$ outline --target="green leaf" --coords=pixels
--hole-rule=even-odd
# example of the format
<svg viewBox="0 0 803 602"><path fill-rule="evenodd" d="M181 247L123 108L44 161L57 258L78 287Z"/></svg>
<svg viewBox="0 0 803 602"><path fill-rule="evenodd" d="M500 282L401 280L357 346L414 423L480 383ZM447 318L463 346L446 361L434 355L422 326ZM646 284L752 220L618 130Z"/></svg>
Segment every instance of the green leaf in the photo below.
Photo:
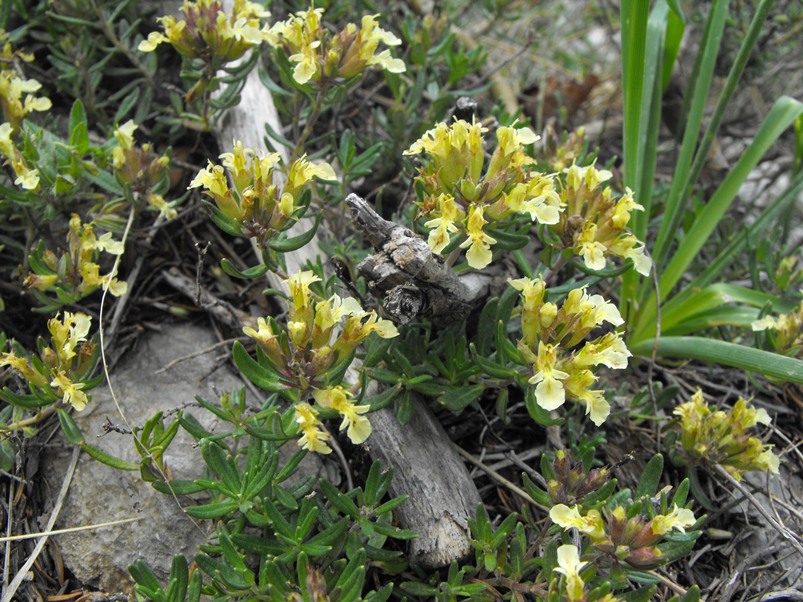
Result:
<svg viewBox="0 0 803 602"><path fill-rule="evenodd" d="M473 386L451 389L438 398L438 402L453 413L457 414L476 401L481 396L485 389L485 385L473 385Z"/></svg>
<svg viewBox="0 0 803 602"><path fill-rule="evenodd" d="M126 471L138 471L141 465L128 462L124 460L108 454L97 448L84 442L81 446L82 450L94 459L115 469Z"/></svg>
<svg viewBox="0 0 803 602"><path fill-rule="evenodd" d="M187 593L188 583L188 565L185 557L181 554L174 555L171 563L170 578L167 599L168 602L184 602Z"/></svg>
<svg viewBox="0 0 803 602"><path fill-rule="evenodd" d="M663 471L663 456L660 454L656 454L649 460L642 473L642 475L635 493L635 500L645 496L650 497L654 495L658 488Z"/></svg>
<svg viewBox="0 0 803 602"><path fill-rule="evenodd" d="M751 144L699 214L666 267L662 271L659 283L662 298L667 298L669 293L681 278L707 241L736 197L742 185L758 162L777 139L803 112L803 104L791 98L785 96L778 99L767 116ZM639 342L646 338L655 334L656 316L656 295L652 291L640 309L632 336L633 340Z"/></svg>
<svg viewBox="0 0 803 602"><path fill-rule="evenodd" d="M215 519L230 515L239 509L236 501L232 500L224 500L222 501L196 506L189 506L185 507L185 511L192 517L200 519Z"/></svg>
<svg viewBox="0 0 803 602"><path fill-rule="evenodd" d="M263 276L268 270L267 265L261 264L248 268L242 271L236 268L230 260L223 258L221 261L221 267L226 274L233 277L241 279L254 279Z"/></svg>
<svg viewBox="0 0 803 602"><path fill-rule="evenodd" d="M235 341L232 348L232 355L237 366L246 378L259 387L267 391L276 392L285 390L287 387L279 381L279 375L265 366L258 364L248 353L245 348L239 341Z"/></svg>
<svg viewBox="0 0 803 602"><path fill-rule="evenodd" d="M79 98L73 104L70 114L69 125L69 144L74 147L78 154L82 156L86 153L89 147L89 143L86 112Z"/></svg>
<svg viewBox="0 0 803 602"><path fill-rule="evenodd" d="M388 387L380 393L369 399L363 399L361 403L369 406L371 412L387 407L399 393L402 388L401 384L397 384L391 387Z"/></svg>
<svg viewBox="0 0 803 602"><path fill-rule="evenodd" d="M3 438L5 439L0 440L0 469L6 472L10 472L13 470L16 460L16 449L9 439Z"/></svg>
<svg viewBox="0 0 803 602"><path fill-rule="evenodd" d="M721 364L763 374L768 377L792 383L803 384L803 361L793 358L728 342L700 337L660 337L657 347L657 356L693 359ZM634 355L651 356L654 344L654 338L627 345Z"/></svg>
<svg viewBox="0 0 803 602"><path fill-rule="evenodd" d="M322 212L316 215L314 225L306 232L296 236L288 238L283 235L276 239L269 241L268 246L273 250L277 252L284 253L294 251L308 244L314 237L316 233L323 216Z"/></svg>
<svg viewBox="0 0 803 602"><path fill-rule="evenodd" d="M137 585L137 587L146 589L149 595L153 595L158 592L163 592L163 591L158 581L148 565L143 559L138 559L128 567L129 572Z"/></svg>
<svg viewBox="0 0 803 602"><path fill-rule="evenodd" d="M85 442L85 438L69 412L62 408L58 408L57 411L58 416L61 427L68 441L73 445L81 445Z"/></svg>
<svg viewBox="0 0 803 602"><path fill-rule="evenodd" d="M510 232L506 230L493 228L485 228L485 233L497 240L494 246L495 249L510 250L516 250L525 246L530 242L530 235L514 232ZM529 226L525 229L529 231Z"/></svg>

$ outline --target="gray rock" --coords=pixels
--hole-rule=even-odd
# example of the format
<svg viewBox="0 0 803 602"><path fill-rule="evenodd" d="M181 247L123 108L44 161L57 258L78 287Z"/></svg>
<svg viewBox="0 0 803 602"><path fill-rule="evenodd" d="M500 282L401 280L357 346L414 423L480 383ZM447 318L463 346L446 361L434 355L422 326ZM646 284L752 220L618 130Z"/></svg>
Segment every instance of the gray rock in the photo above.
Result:
<svg viewBox="0 0 803 602"><path fill-rule="evenodd" d="M126 567L139 558L143 558L162 582L166 581L172 556L180 552L191 561L199 544L204 541L209 524L196 524L186 515L173 497L159 493L141 480L138 472L124 472L105 466L83 453L55 528L67 528L137 517L137 522L56 537L65 565L83 582L108 592L128 591L133 586ZM171 418L176 410L194 402L196 394L213 403L224 392L240 388L244 383L226 367L227 346L209 349L217 342L210 330L191 324L164 325L162 332L144 334L111 375L114 390L129 424L120 417L106 384L92 391L92 403L82 412L73 414L88 443L130 462L139 461L131 436L112 432L104 434L103 426L107 419L119 427L141 426L160 409ZM181 429L164 456L175 479L200 478L204 467L198 447L190 436ZM59 491L70 456L69 444L52 447L42 459L42 470L52 491ZM196 406L183 410L194 415L208 431L216 431L219 419ZM206 349L210 351L175 364L166 371L156 373L171 361ZM320 462L306 467L307 474L320 470ZM304 463L318 460L309 455ZM251 403L257 402L249 393Z"/></svg>

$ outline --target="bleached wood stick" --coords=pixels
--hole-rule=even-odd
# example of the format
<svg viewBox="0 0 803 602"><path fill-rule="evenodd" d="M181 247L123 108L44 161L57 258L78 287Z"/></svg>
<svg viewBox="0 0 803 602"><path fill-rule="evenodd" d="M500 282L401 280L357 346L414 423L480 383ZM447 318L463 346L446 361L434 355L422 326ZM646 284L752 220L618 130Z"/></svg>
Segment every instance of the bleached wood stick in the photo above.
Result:
<svg viewBox="0 0 803 602"><path fill-rule="evenodd" d="M410 499L396 512L403 527L418 532L420 537L410 543L410 561L429 567L446 566L454 560L465 557L471 551L467 531L467 518L473 514L480 498L472 479L441 426L424 405L419 403L411 424L401 427L389 408L371 414L373 432L367 443L371 456L394 468L394 493L410 495ZM241 94L241 103L227 113L217 134L221 147L227 150L235 139L258 152L267 150L263 141L264 123L269 123L274 131L281 132L282 128L271 94L261 83L255 70L248 76ZM285 255L288 273L293 273L308 260L314 260L320 252L316 237L311 243L294 252ZM308 230L312 224L308 217L294 227L299 233ZM354 365L346 378L354 384L359 366ZM285 290L285 284L272 274L271 285Z"/></svg>

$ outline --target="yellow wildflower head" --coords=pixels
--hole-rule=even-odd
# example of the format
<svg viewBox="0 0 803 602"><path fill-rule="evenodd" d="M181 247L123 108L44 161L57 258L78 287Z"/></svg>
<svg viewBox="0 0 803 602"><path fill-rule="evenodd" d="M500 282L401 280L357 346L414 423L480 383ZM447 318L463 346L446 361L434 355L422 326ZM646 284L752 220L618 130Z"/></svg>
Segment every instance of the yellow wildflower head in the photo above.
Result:
<svg viewBox="0 0 803 602"><path fill-rule="evenodd" d="M557 553L558 566L553 570L565 576L565 588L568 599L572 602L584 599L584 583L580 575L580 570L584 563L581 562L578 550L574 545L567 545L559 546Z"/></svg>
<svg viewBox="0 0 803 602"><path fill-rule="evenodd" d="M235 0L231 14L225 12L221 0L198 0L194 2L185 0L183 8L184 18L179 21L169 15L158 19L165 33L151 32L147 39L140 43L138 49L142 52L153 52L160 43L169 43L178 52L187 58L211 61L218 66L242 57L249 49L260 44L267 36L267 30L262 28L260 20L270 15L261 5L241 0Z"/></svg>
<svg viewBox="0 0 803 602"><path fill-rule="evenodd" d="M326 442L330 439L330 435L324 431L318 417L318 411L308 404L304 403L298 403L295 407L296 422L298 423L302 433L302 437L298 440L298 445L303 448L316 453L325 454L331 453L331 449Z"/></svg>
<svg viewBox="0 0 803 602"><path fill-rule="evenodd" d="M347 429L347 435L352 442L356 444L363 443L371 434L371 424L364 415L369 409L369 405L355 405L351 392L338 385L326 389L313 391L313 397L320 406L337 411L342 417L340 431Z"/></svg>

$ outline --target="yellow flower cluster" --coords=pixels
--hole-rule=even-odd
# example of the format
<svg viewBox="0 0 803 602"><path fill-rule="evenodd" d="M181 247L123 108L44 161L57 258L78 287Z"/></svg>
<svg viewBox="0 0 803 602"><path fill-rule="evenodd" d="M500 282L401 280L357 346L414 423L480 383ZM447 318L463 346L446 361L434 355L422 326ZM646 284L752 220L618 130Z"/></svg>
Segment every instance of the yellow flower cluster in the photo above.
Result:
<svg viewBox="0 0 803 602"><path fill-rule="evenodd" d="M354 405L351 393L341 387L328 382L327 371L350 355L363 340L374 332L382 338L391 338L399 335L395 325L378 317L377 313L363 310L358 301L352 297L342 298L335 294L328 299L316 300L309 286L321 280L311 271L304 271L290 276L286 281L290 291L291 301L286 330L282 330L273 319L259 318L257 328L245 327L242 331L254 340L265 357L287 386L296 389L303 395L310 390L319 406L337 411L343 418L341 429L347 428L350 439L357 444L363 442L371 432L370 425L362 415L367 411L368 407ZM324 453L326 435L320 428L317 409L301 402L296 409L296 417L304 435L299 444L307 449Z"/></svg>
<svg viewBox="0 0 803 602"><path fill-rule="evenodd" d="M33 55L13 50L8 34L0 28L0 104L2 108L4 121L8 122L12 130L16 130L20 125L24 116L33 111L48 111L51 107L51 101L46 97L41 97L34 94L41 89L41 84L37 80L21 78L15 66L16 59L26 62L32 62Z"/></svg>
<svg viewBox="0 0 803 602"><path fill-rule="evenodd" d="M15 184L27 190L35 190L39 185L39 170L30 167L12 138L18 135L23 118L32 111L47 111L52 107L49 98L35 95L41 89L41 85L37 80L21 78L15 66L16 60L31 62L34 56L13 49L5 31L0 28L0 106L2 110L4 122L0 124L0 152L6 159L5 164L10 165L16 175Z"/></svg>
<svg viewBox="0 0 803 602"><path fill-rule="evenodd" d="M624 259L631 259L637 272L645 276L650 274L651 262L644 252L644 245L626 229L632 211L644 208L634 201L632 191L628 188L623 196L615 201L611 187L601 185L612 177L611 171L598 169L593 165L582 167L573 164L566 172L566 185L559 196L566 207L559 221L551 228L566 245L571 247L575 254L582 256L585 266L590 269L599 271L606 267L608 257L614 256Z"/></svg>
<svg viewBox="0 0 803 602"><path fill-rule="evenodd" d="M611 555L635 568L648 569L660 566L663 554L658 545L666 534L674 529L682 532L695 524L696 519L692 511L675 505L668 514L657 514L651 517L640 514L628 519L626 509L621 506L604 511L605 517L597 510L591 509L584 516L577 505L570 507L559 503L551 509L549 515L553 522L565 529L576 529L588 537L594 549L603 555Z"/></svg>
<svg viewBox="0 0 803 602"><path fill-rule="evenodd" d="M263 247L276 234L283 230L301 207L300 202L302 194L314 178L330 181L337 178L331 166L326 163L315 164L302 157L294 161L286 171L286 181L282 189L274 181L274 171L280 161L280 153L271 153L261 157L249 149L244 149L241 142L235 140L232 152L220 155L224 165L215 165L210 161L208 167L200 171L190 184L190 188L202 187L215 202L221 213L242 236L255 237ZM227 170L234 186L229 186L226 176Z"/></svg>
<svg viewBox="0 0 803 602"><path fill-rule="evenodd" d="M778 475L780 459L771 451L771 446L763 444L761 440L748 434L748 429L758 424L769 425L770 418L766 410L750 407L746 399L739 399L730 411L717 410L704 402L702 393L699 389L689 401L677 407L673 413L680 417L680 442L683 454L692 465L720 465L737 480L741 480L744 472L756 470L768 471Z"/></svg>
<svg viewBox="0 0 803 602"><path fill-rule="evenodd" d="M484 134L487 130L479 123L456 120L450 125L443 123L428 131L406 151L404 155L424 155L416 181L424 193L420 201L420 214L429 219L424 224L429 230L428 245L433 252L440 253L450 242L454 234L466 239L459 246L466 249L467 264L476 269L482 269L492 261L491 246L498 241L483 230L488 223L501 221L511 216L524 214L531 220L543 224L558 224L563 205L555 189L553 177L532 170L534 160L525 153L524 147L537 141L538 137L528 128L501 127L496 130L497 146L485 170Z"/></svg>
<svg viewBox="0 0 803 602"><path fill-rule="evenodd" d="M169 15L158 19L165 32L151 32L147 39L141 42L138 49L143 52L153 52L159 44L166 42L173 46L177 52L190 59L201 59L210 63L217 60L220 64L236 60L244 55L250 48L260 45L267 35L267 26L261 26L261 19L269 17L269 13L259 4L242 0L235 0L231 14L225 13L222 0L199 0L195 2L185 0L182 9L185 18L180 21Z"/></svg>
<svg viewBox="0 0 803 602"><path fill-rule="evenodd" d="M786 314L782 314L777 317L767 316L752 323L752 330L756 332L761 331L772 331L770 340L773 348L777 351L795 357L803 357L803 302L801 302L796 309Z"/></svg>
<svg viewBox="0 0 803 602"><path fill-rule="evenodd" d="M358 75L373 65L393 73L403 73L406 69L402 60L392 57L389 49L376 53L380 43L390 46L396 46L402 43L394 34L378 27L376 14L363 16L360 28L350 22L338 33L332 37L322 24L323 8L297 12L285 21L274 24L266 34L266 40L273 47L283 49L288 55L290 62L295 64L293 78L299 84L342 78L348 79Z"/></svg>
<svg viewBox="0 0 803 602"><path fill-rule="evenodd" d="M53 392L62 398L62 403L71 405L78 411L84 409L89 399L84 391L85 383L80 382L80 378L89 374L94 364L95 344L87 340L91 324L91 318L85 314L65 312L62 321L58 316L48 321L48 328L51 334L51 346L43 346L39 353L40 361L35 364L28 358L16 354L14 350L0 354L0 367L9 366L27 381L32 391Z"/></svg>
<svg viewBox="0 0 803 602"><path fill-rule="evenodd" d="M23 284L24 289L35 289L41 291L59 290L66 286L68 293L77 294L79 298L84 297L101 287L107 288L113 296L121 296L127 292L127 284L117 279L113 273L100 276L100 266L96 261L101 251L113 255L121 255L125 249L123 243L113 239L110 232L97 237L92 224L83 224L78 214L73 214L70 220L67 238L68 249L60 258L49 249L44 249L41 254L41 260L35 260L32 256L31 267L33 272L28 275Z"/></svg>
<svg viewBox="0 0 803 602"><path fill-rule="evenodd" d="M156 210L166 219L173 219L178 215L175 208L176 202L169 202L154 190L166 184L170 159L167 155L160 156L153 151L151 144L145 143L141 147L137 147L134 142L134 134L138 127L133 120L129 120L113 132L118 145L113 148L113 165L117 179L134 192L143 196L151 208Z"/></svg>
<svg viewBox="0 0 803 602"><path fill-rule="evenodd" d="M591 368L602 364L613 369L625 369L630 355L620 333L609 332L578 347L591 331L605 323L617 327L624 323L617 308L599 295L589 295L584 288L571 290L560 309L556 304L546 301L546 284L540 279L523 278L508 281L521 295L521 314L523 337L518 343L518 347L526 361L531 364L534 374L528 381L535 386L536 401L544 410L553 410L563 405L568 397L585 403L586 413L597 426L601 425L611 411L602 391L591 388L597 379Z"/></svg>
<svg viewBox="0 0 803 602"><path fill-rule="evenodd" d="M359 444L367 440L372 431L370 422L364 414L368 412L370 406L364 405L355 405L352 393L338 385L327 389L314 390L312 394L318 406L336 411L341 415L342 419L340 430L346 430L348 438L355 444ZM300 447L316 453L327 454L332 451L326 442L331 437L325 432L319 419L319 411L307 403L296 403L295 410L296 420L302 432L302 436L298 442Z"/></svg>

